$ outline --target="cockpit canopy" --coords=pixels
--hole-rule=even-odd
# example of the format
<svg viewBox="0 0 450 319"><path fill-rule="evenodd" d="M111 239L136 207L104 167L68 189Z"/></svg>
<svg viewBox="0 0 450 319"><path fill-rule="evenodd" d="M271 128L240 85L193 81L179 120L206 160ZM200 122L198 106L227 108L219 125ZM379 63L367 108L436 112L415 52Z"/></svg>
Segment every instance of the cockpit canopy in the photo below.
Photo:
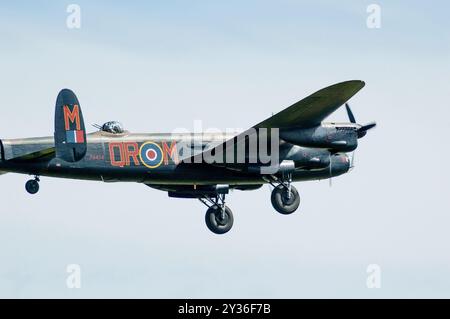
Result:
<svg viewBox="0 0 450 319"><path fill-rule="evenodd" d="M100 130L106 132L112 133L115 134L119 134L124 133L124 129L122 124L120 122L116 121L108 121L101 126Z"/></svg>

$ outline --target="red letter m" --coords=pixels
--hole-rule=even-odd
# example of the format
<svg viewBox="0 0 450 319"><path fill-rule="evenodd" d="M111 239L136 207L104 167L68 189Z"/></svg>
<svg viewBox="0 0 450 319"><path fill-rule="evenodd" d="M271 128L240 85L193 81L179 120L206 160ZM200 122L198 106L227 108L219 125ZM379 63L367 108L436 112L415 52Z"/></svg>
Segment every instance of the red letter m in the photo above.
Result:
<svg viewBox="0 0 450 319"><path fill-rule="evenodd" d="M80 123L79 106L74 104L72 112L70 109L67 105L64 105L64 115L65 127L65 131L70 130L70 123L76 123L76 130L81 130Z"/></svg>

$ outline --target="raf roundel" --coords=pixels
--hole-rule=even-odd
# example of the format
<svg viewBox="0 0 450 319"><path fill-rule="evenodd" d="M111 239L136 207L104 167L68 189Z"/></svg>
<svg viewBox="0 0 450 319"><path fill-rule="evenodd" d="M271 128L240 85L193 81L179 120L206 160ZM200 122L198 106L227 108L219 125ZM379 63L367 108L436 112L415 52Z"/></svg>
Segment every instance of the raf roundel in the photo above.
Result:
<svg viewBox="0 0 450 319"><path fill-rule="evenodd" d="M143 144L142 144L140 148L139 154L142 164L149 168L156 168L161 165L161 164L163 160L163 153L161 147L157 144L153 142L147 142Z"/></svg>

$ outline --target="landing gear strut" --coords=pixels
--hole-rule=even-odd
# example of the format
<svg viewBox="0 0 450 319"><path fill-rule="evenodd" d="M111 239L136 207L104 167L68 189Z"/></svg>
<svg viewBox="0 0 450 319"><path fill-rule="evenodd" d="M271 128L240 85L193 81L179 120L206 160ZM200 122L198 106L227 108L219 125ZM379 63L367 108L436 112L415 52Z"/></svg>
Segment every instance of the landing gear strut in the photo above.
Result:
<svg viewBox="0 0 450 319"><path fill-rule="evenodd" d="M279 179L273 176L271 180L269 180L270 184L275 187L274 188L271 195L271 201L274 208L276 210L280 213L285 215L290 214L296 211L299 206L300 202L300 198L299 194L297 190L292 184L292 176L291 172L286 174L283 174L283 178Z"/></svg>
<svg viewBox="0 0 450 319"><path fill-rule="evenodd" d="M205 217L205 221L207 226L209 230L216 234L223 234L229 231L232 227L234 221L232 212L230 208L225 205L225 194L217 194L215 197L205 196L203 198L199 198L200 201L208 207Z"/></svg>
<svg viewBox="0 0 450 319"><path fill-rule="evenodd" d="M35 176L35 178L27 181L25 185L25 187L26 191L30 194L36 194L39 190L39 182L40 180L38 176Z"/></svg>

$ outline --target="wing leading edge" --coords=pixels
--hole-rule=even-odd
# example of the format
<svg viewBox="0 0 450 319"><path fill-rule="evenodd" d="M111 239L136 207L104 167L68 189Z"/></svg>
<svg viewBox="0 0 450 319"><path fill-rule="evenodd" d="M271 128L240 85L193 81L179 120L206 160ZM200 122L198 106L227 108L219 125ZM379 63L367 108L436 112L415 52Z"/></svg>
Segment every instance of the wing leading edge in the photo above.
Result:
<svg viewBox="0 0 450 319"><path fill-rule="evenodd" d="M365 86L365 82L358 80L352 80L335 84L320 90L312 94L269 118L256 125L255 128L278 128L301 127L312 127L320 124L322 121L346 102Z"/></svg>
<svg viewBox="0 0 450 319"><path fill-rule="evenodd" d="M314 93L247 130L239 134L232 139L221 144L213 148L191 157L190 160L194 162L198 163L206 152L222 152L226 151L227 147L234 147L233 143L228 143L232 140L236 141L248 139L249 135L258 134L258 128L265 128L269 129L274 128L304 128L318 126L327 117L345 103L365 86L365 82L358 80L352 80L339 83L329 86Z"/></svg>

